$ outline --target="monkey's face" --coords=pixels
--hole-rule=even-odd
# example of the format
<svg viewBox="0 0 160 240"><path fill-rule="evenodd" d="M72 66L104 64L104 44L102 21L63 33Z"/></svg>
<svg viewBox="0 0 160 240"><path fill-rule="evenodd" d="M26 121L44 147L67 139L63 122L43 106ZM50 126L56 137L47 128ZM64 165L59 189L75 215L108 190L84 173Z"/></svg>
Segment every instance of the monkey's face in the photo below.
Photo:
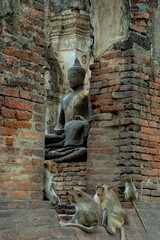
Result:
<svg viewBox="0 0 160 240"><path fill-rule="evenodd" d="M83 197L84 199L84 194L86 193L84 193L80 190L71 190L73 191L69 191L70 197L71 202L76 204L80 202Z"/></svg>
<svg viewBox="0 0 160 240"><path fill-rule="evenodd" d="M99 197L102 197L104 194L105 191L106 193L109 189L110 188L108 184L98 184L96 187L96 192Z"/></svg>
<svg viewBox="0 0 160 240"><path fill-rule="evenodd" d="M132 177L130 176L126 176L125 179L126 182L131 183L132 181Z"/></svg>
<svg viewBox="0 0 160 240"><path fill-rule="evenodd" d="M97 185L96 190L96 192L99 197L103 195L104 187L103 189L102 185Z"/></svg>
<svg viewBox="0 0 160 240"><path fill-rule="evenodd" d="M50 160L45 160L44 163L46 167L51 174L55 174L57 170L56 167L55 162L54 162Z"/></svg>

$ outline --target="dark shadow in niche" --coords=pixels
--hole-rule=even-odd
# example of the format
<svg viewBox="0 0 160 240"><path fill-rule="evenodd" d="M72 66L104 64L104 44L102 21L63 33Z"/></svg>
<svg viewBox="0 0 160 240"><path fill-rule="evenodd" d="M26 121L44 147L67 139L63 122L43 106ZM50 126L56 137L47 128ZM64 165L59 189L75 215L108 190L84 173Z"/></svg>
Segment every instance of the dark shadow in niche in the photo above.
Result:
<svg viewBox="0 0 160 240"><path fill-rule="evenodd" d="M70 10L79 12L81 10L88 12L89 12L90 6L90 1L88 0L89 1L83 0L50 0L49 5L49 9L50 11L55 13L55 15L59 15L62 12L66 10Z"/></svg>

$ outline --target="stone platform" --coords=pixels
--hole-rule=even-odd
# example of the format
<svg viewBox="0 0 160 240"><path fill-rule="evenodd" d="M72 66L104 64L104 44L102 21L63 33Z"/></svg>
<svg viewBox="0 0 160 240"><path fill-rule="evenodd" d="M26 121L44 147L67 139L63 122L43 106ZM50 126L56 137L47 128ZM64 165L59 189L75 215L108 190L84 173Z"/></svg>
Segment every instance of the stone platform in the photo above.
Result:
<svg viewBox="0 0 160 240"><path fill-rule="evenodd" d="M98 240L119 240L120 238L118 233L113 236L108 234L103 227L98 227L95 233L89 234L82 231L77 228L71 227L60 227L58 222L55 216L55 210L49 202L45 201L0 201L0 240L30 240L34 239L47 240L91 240L89 239ZM125 202L122 206L126 208L128 215L128 224L125 226L126 240L156 240L160 239L160 202L137 202L137 206L139 209L148 230L148 233L146 233L135 211L131 205Z"/></svg>

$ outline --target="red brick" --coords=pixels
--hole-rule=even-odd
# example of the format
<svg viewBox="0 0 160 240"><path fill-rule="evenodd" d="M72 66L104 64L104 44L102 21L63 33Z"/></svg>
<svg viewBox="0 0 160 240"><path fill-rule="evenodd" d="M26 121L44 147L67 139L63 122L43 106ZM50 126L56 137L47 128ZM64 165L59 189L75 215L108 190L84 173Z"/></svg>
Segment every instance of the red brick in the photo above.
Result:
<svg viewBox="0 0 160 240"><path fill-rule="evenodd" d="M29 91L20 90L20 97L26 99L31 100L32 96L32 93Z"/></svg>
<svg viewBox="0 0 160 240"><path fill-rule="evenodd" d="M148 128L142 127L141 129L141 133L142 132L154 135L154 130L150 128Z"/></svg>
<svg viewBox="0 0 160 240"><path fill-rule="evenodd" d="M25 70L24 72L24 76L28 78L31 78L31 73L29 71Z"/></svg>
<svg viewBox="0 0 160 240"><path fill-rule="evenodd" d="M134 21L133 21L135 25L139 25L145 27L148 25L145 19L134 19Z"/></svg>
<svg viewBox="0 0 160 240"><path fill-rule="evenodd" d="M38 132L32 132L23 130L25 131L22 132L24 137L27 138L40 139L44 139L44 132L43 134Z"/></svg>
<svg viewBox="0 0 160 240"><path fill-rule="evenodd" d="M154 176L158 176L158 171L156 170L141 170L141 174L144 175Z"/></svg>
<svg viewBox="0 0 160 240"><path fill-rule="evenodd" d="M39 200L44 198L43 192L39 192L35 191L37 192L31 192L30 197L30 198L34 200L37 199Z"/></svg>
<svg viewBox="0 0 160 240"><path fill-rule="evenodd" d="M38 159L34 158L32 160L32 165L34 165L38 167L40 167L44 166L44 161L42 159Z"/></svg>
<svg viewBox="0 0 160 240"><path fill-rule="evenodd" d="M6 97L5 100L5 106L9 107L10 108L22 110L32 112L33 106L34 105L30 102L26 100L19 99L10 97Z"/></svg>
<svg viewBox="0 0 160 240"><path fill-rule="evenodd" d="M160 163L156 162L151 162L150 164L151 168L160 169Z"/></svg>
<svg viewBox="0 0 160 240"><path fill-rule="evenodd" d="M34 4L34 8L42 11L44 10L44 5L41 3L36 1Z"/></svg>
<svg viewBox="0 0 160 240"><path fill-rule="evenodd" d="M32 123L19 121L9 121L9 120L5 122L5 127L12 128L23 128L26 129L24 128L30 129L32 127Z"/></svg>
<svg viewBox="0 0 160 240"><path fill-rule="evenodd" d="M142 27L139 27L133 24L130 24L130 28L135 31L140 33L147 34L147 29Z"/></svg>
<svg viewBox="0 0 160 240"><path fill-rule="evenodd" d="M109 73L113 73L114 71L114 67L108 67L106 68L100 69L96 69L92 70L92 74L93 76L102 75Z"/></svg>
<svg viewBox="0 0 160 240"><path fill-rule="evenodd" d="M157 150L158 149L150 148L145 148L145 152L148 153L157 155L156 154L158 153Z"/></svg>
<svg viewBox="0 0 160 240"><path fill-rule="evenodd" d="M4 182L0 182L0 188L6 190L16 190L17 186L17 184L12 182L6 183Z"/></svg>
<svg viewBox="0 0 160 240"><path fill-rule="evenodd" d="M20 148L15 148L11 146L6 146L8 147L0 147L0 151L3 155L3 153L12 154L19 154Z"/></svg>
<svg viewBox="0 0 160 240"><path fill-rule="evenodd" d="M35 23L34 22L34 18L28 17L23 17L26 23L31 24Z"/></svg>
<svg viewBox="0 0 160 240"><path fill-rule="evenodd" d="M9 164L18 164L25 165L29 165L30 161L28 158L20 157L16 156L18 157L12 156L10 156L7 162Z"/></svg>
<svg viewBox="0 0 160 240"><path fill-rule="evenodd" d="M36 173L43 174L43 168L39 168L29 167L23 167L25 168L21 168L21 173L27 173L31 174L32 173Z"/></svg>
<svg viewBox="0 0 160 240"><path fill-rule="evenodd" d="M19 89L15 88L5 88L5 95L8 96L15 97L19 97Z"/></svg>
<svg viewBox="0 0 160 240"><path fill-rule="evenodd" d="M38 94L32 94L32 100L33 102L44 103L45 101L45 97Z"/></svg>
<svg viewBox="0 0 160 240"><path fill-rule="evenodd" d="M13 144L15 140L14 138L6 138L6 145L10 146L8 145L13 146Z"/></svg>
<svg viewBox="0 0 160 240"><path fill-rule="evenodd" d="M15 114L15 118L18 120L26 120L27 121L31 119L32 118L32 114L24 112L16 112Z"/></svg>
<svg viewBox="0 0 160 240"><path fill-rule="evenodd" d="M2 108L1 111L1 115L6 118L10 118L14 119L15 117L15 111L7 108Z"/></svg>
<svg viewBox="0 0 160 240"><path fill-rule="evenodd" d="M144 19L142 18L148 19L149 17L149 13L145 12L132 12L132 16L133 18L137 18Z"/></svg>
<svg viewBox="0 0 160 240"><path fill-rule="evenodd" d="M46 95L46 91L43 86L41 86L38 84L34 84L34 90L39 94L45 96Z"/></svg>
<svg viewBox="0 0 160 240"><path fill-rule="evenodd" d="M36 149L24 149L23 151L23 155L28 156L33 156L31 155L39 157L44 157L44 150Z"/></svg>
<svg viewBox="0 0 160 240"><path fill-rule="evenodd" d="M117 58L123 57L122 56L122 55L121 51L117 52L109 53L105 55L103 55L103 58L106 60Z"/></svg>
<svg viewBox="0 0 160 240"><path fill-rule="evenodd" d="M4 55L4 60L7 62L11 63L15 65L18 65L18 59L14 57L7 55L4 54L3 57Z"/></svg>
<svg viewBox="0 0 160 240"><path fill-rule="evenodd" d="M36 122L44 123L45 121L45 117L42 115L34 114L34 116L33 120Z"/></svg>
<svg viewBox="0 0 160 240"><path fill-rule="evenodd" d="M4 103L4 97L2 96L0 96L0 104L3 105Z"/></svg>
<svg viewBox="0 0 160 240"><path fill-rule="evenodd" d="M94 82L99 81L97 82L102 81L106 78L105 77L104 75L99 75L101 76L91 76L89 80L91 81L89 82Z"/></svg>
<svg viewBox="0 0 160 240"><path fill-rule="evenodd" d="M0 84L4 84L4 77L2 75L0 78Z"/></svg>
<svg viewBox="0 0 160 240"><path fill-rule="evenodd" d="M26 5L31 6L30 0L23 0L23 1Z"/></svg>
<svg viewBox="0 0 160 240"><path fill-rule="evenodd" d="M38 183L17 183L17 188L18 190L27 191L41 191L39 190L43 191L43 185Z"/></svg>
<svg viewBox="0 0 160 240"><path fill-rule="evenodd" d="M11 191L7 194L9 200L10 199L14 199L21 200L28 199L30 194L29 192L25 191Z"/></svg>
<svg viewBox="0 0 160 240"><path fill-rule="evenodd" d="M125 106L122 104L117 105L119 104L115 105L117 106L101 106L101 111L106 113L109 112L117 112L125 109Z"/></svg>
<svg viewBox="0 0 160 240"><path fill-rule="evenodd" d="M4 53L9 55L14 56L18 58L23 59L27 61L30 61L38 64L43 65L42 57L35 55L37 54L32 54L27 52L21 51L15 48L12 48L4 47ZM10 70L9 67L8 70Z"/></svg>
<svg viewBox="0 0 160 240"><path fill-rule="evenodd" d="M5 87L4 86L0 86L0 93L1 95L5 95Z"/></svg>
<svg viewBox="0 0 160 240"><path fill-rule="evenodd" d="M90 70L97 69L101 68L101 66L100 62L96 62L98 63L94 63L89 66Z"/></svg>
<svg viewBox="0 0 160 240"><path fill-rule="evenodd" d="M23 59L24 52L19 50L15 48L12 48L4 47L3 51L5 55L6 54L12 56L14 56L18 58L22 58Z"/></svg>
<svg viewBox="0 0 160 240"><path fill-rule="evenodd" d="M31 12L33 15L41 20L44 20L44 16L43 12L33 9L31 9Z"/></svg>
<svg viewBox="0 0 160 240"><path fill-rule="evenodd" d="M44 131L45 129L45 128L44 124L37 123L36 125L35 123L35 129L38 131Z"/></svg>
<svg viewBox="0 0 160 240"><path fill-rule="evenodd" d="M41 183L43 182L43 176L41 175L35 174L37 175L32 175L31 179L30 177L30 182L34 182Z"/></svg>
<svg viewBox="0 0 160 240"><path fill-rule="evenodd" d="M0 127L0 133L3 137L3 135L6 136L10 136L14 135L18 136L18 131L14 129L6 128L4 127Z"/></svg>

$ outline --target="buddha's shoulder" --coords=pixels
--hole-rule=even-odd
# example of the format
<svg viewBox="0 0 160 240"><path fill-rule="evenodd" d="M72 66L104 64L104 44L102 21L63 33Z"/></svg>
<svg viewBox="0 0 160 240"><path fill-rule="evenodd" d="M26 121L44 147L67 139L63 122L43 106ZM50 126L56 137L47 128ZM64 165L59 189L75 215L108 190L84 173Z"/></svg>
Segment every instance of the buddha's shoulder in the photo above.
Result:
<svg viewBox="0 0 160 240"><path fill-rule="evenodd" d="M88 91L83 89L83 90L79 92L81 93L79 93L82 97L85 96L87 97L89 94L89 92Z"/></svg>

